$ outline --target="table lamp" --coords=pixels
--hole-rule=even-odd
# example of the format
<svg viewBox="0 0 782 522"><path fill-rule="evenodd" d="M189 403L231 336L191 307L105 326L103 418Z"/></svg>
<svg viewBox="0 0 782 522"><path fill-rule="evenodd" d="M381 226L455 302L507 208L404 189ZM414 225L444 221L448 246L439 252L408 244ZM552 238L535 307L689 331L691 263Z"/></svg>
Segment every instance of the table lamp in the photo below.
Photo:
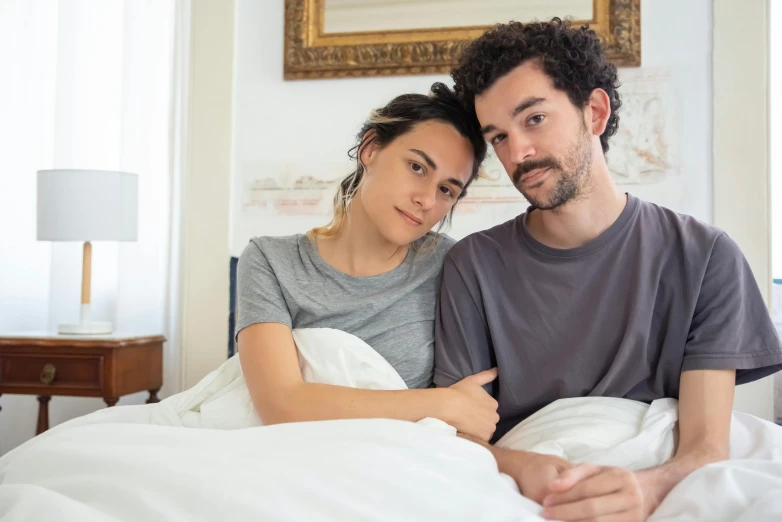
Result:
<svg viewBox="0 0 782 522"><path fill-rule="evenodd" d="M138 178L135 174L114 171L96 170L59 169L55 170L42 170L37 172L37 240L42 241L83 241L82 280L80 320L78 324L58 324L58 334L83 335L104 335L112 333L112 324L108 322L91 322L90 310L92 241L135 241L137 236Z"/></svg>

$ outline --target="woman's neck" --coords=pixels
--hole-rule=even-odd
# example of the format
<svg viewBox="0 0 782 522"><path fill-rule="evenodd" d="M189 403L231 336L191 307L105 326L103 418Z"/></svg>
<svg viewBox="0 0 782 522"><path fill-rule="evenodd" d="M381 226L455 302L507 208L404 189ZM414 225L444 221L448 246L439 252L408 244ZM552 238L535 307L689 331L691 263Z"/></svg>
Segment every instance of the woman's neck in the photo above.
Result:
<svg viewBox="0 0 782 522"><path fill-rule="evenodd" d="M342 272L355 277L364 277L377 275L388 272L398 267L406 258L408 251L408 246L401 247L391 243L381 235L367 215L358 197L352 201L340 230L335 236L327 237L317 237L316 246L321 257L330 265Z"/></svg>

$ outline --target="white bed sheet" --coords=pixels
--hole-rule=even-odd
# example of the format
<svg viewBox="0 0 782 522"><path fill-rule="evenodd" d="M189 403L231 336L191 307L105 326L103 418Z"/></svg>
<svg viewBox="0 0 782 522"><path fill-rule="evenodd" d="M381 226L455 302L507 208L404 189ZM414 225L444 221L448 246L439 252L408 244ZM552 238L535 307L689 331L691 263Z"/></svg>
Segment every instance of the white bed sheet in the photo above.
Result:
<svg viewBox="0 0 782 522"><path fill-rule="evenodd" d="M190 390L154 405L111 408L60 425L0 458L0 520L9 522L59 520L107 522L146 520L339 520L397 520L539 521L540 506L519 495L512 480L499 472L489 451L456 437L454 428L432 418L416 423L377 419L316 422L263 427L254 412L237 360L233 358ZM674 452L676 432L676 401L668 399L646 404L612 398L580 398L557 401L537 413L505 435L499 445L560 455L569 460L641 469L665 462ZM782 429L752 416L734 413L730 461L700 469L675 488L653 516L652 522L703 520L719 522L782 520ZM404 382L376 352L354 336L333 330L316 329L294 331L306 380L380 389L404 389Z"/></svg>

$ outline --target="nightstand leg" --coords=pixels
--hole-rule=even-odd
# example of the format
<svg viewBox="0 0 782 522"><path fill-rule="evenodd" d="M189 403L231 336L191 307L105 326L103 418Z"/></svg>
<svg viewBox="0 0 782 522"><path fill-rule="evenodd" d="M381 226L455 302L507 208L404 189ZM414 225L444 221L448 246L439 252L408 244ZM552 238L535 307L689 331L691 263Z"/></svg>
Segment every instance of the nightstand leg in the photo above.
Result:
<svg viewBox="0 0 782 522"><path fill-rule="evenodd" d="M107 397L109 398L104 398L104 402L106 403L108 407L112 407L117 403L119 399L117 398L111 397Z"/></svg>
<svg viewBox="0 0 782 522"><path fill-rule="evenodd" d="M159 388L155 389L149 390L149 394L150 394L149 398L146 402L147 404L160 402L159 401L159 397L158 399L157 394L158 393L160 389Z"/></svg>
<svg viewBox="0 0 782 522"><path fill-rule="evenodd" d="M39 403L38 415L37 424L36 435L40 434L49 429L48 403L51 399L51 396L38 396L37 399Z"/></svg>

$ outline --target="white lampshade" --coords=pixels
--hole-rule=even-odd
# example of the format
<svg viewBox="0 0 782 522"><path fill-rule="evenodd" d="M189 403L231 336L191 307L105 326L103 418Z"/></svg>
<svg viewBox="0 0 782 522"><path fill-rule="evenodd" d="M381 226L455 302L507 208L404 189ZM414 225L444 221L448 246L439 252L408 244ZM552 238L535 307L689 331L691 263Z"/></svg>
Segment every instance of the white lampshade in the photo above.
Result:
<svg viewBox="0 0 782 522"><path fill-rule="evenodd" d="M138 185L138 175L123 172L99 170L62 169L58 170L42 170L37 172L37 239L44 241L137 241Z"/></svg>

